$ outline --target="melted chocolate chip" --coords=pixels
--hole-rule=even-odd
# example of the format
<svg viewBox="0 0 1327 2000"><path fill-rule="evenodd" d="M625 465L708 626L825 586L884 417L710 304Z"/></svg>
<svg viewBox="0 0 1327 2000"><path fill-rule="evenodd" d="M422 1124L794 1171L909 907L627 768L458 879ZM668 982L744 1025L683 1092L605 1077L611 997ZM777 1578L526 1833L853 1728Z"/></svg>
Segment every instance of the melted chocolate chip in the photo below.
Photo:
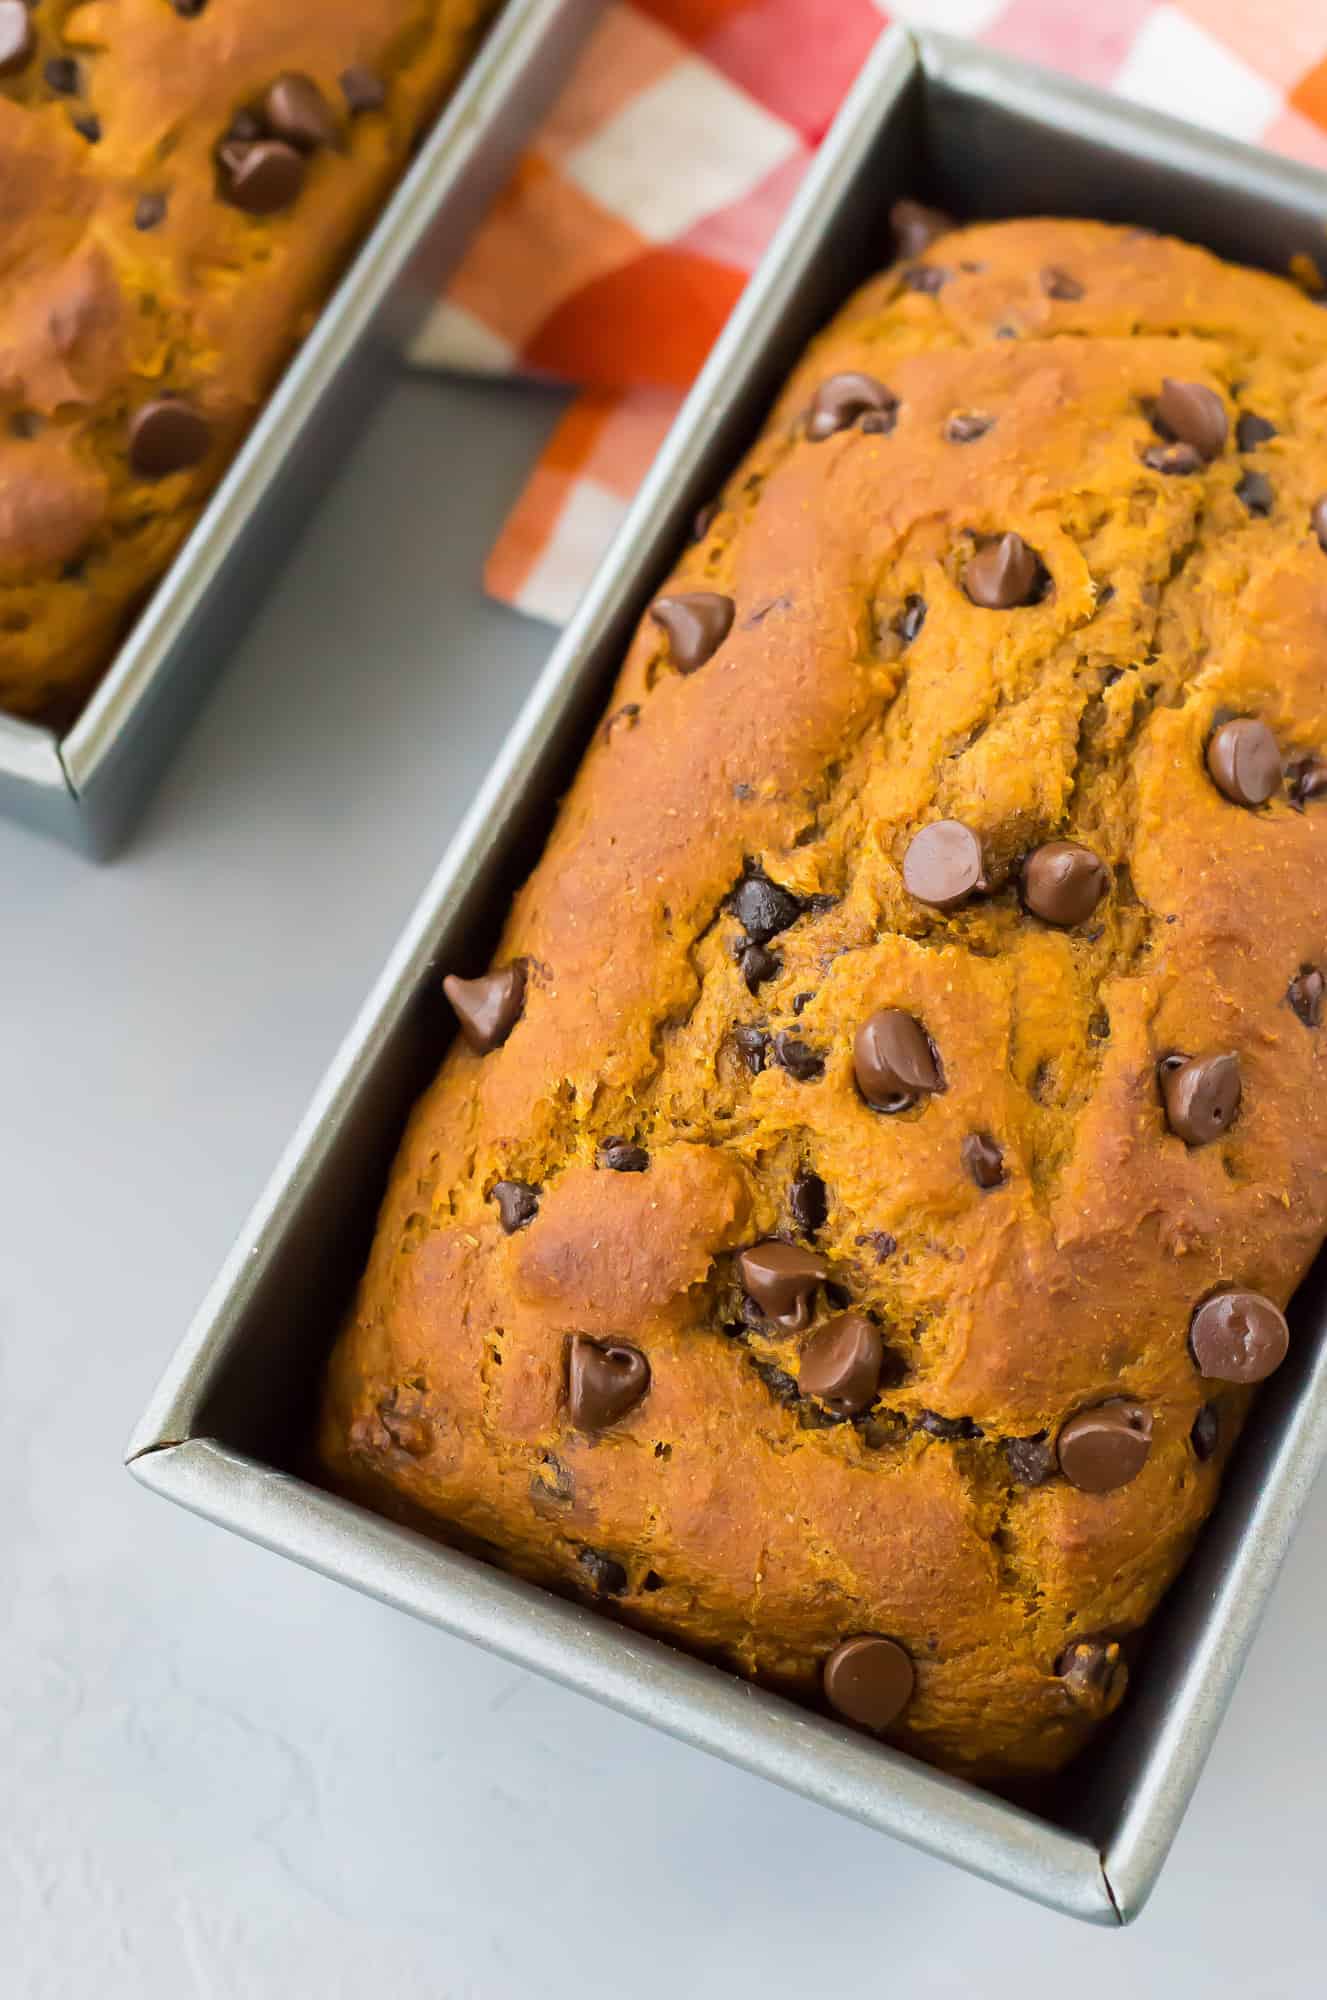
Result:
<svg viewBox="0 0 1327 2000"><path fill-rule="evenodd" d="M794 995L792 1003L792 1011L795 1016L800 1016L804 1009L815 997L815 993L811 991L804 991Z"/></svg>
<svg viewBox="0 0 1327 2000"><path fill-rule="evenodd" d="M20 0L0 0L0 77L19 73L28 66L36 52L37 40L27 6Z"/></svg>
<svg viewBox="0 0 1327 2000"><path fill-rule="evenodd" d="M1023 867L1021 885L1022 899L1026 908L1044 921L1065 928L1083 923L1093 913L1109 885L1109 871L1092 849L1074 841L1059 840L1043 844L1028 855Z"/></svg>
<svg viewBox="0 0 1327 2000"><path fill-rule="evenodd" d="M1108 1492L1130 1482L1141 1471L1150 1451L1152 1424L1150 1412L1125 1398L1113 1398L1076 1414L1063 1425L1057 1438L1057 1455L1061 1471L1071 1484L1083 1491L1096 1494Z"/></svg>
<svg viewBox="0 0 1327 2000"><path fill-rule="evenodd" d="M1201 1463L1209 1461L1216 1451L1220 1437L1220 1421L1217 1406L1210 1402L1202 1406L1195 1417L1190 1432L1190 1441L1195 1454Z"/></svg>
<svg viewBox="0 0 1327 2000"><path fill-rule="evenodd" d="M828 1321L809 1341L802 1354L799 1377L800 1392L823 1400L834 1414L845 1417L856 1416L869 1408L878 1394L883 1360L883 1345L878 1328L864 1315L846 1312Z"/></svg>
<svg viewBox="0 0 1327 2000"><path fill-rule="evenodd" d="M776 1401L790 1407L800 1402L800 1392L796 1379L772 1362L754 1358L751 1364L754 1371Z"/></svg>
<svg viewBox="0 0 1327 2000"><path fill-rule="evenodd" d="M1064 301L1076 301L1084 296L1084 288L1078 281L1060 267L1049 266L1042 269L1040 281L1043 292L1052 299Z"/></svg>
<svg viewBox="0 0 1327 2000"><path fill-rule="evenodd" d="M1281 788L1282 774L1280 754L1273 734L1264 723L1249 717L1239 717L1225 722L1215 729L1208 742L1205 757L1207 769L1218 790L1235 804L1253 807L1265 803Z"/></svg>
<svg viewBox="0 0 1327 2000"><path fill-rule="evenodd" d="M1263 473L1256 471L1248 471L1242 475L1235 488L1236 494L1250 514L1257 517L1271 516L1275 506L1275 494L1271 483Z"/></svg>
<svg viewBox="0 0 1327 2000"><path fill-rule="evenodd" d="M583 1547L578 1551L577 1562L585 1574L595 1595L620 1596L628 1589L628 1573L620 1562L603 1552L589 1547Z"/></svg>
<svg viewBox="0 0 1327 2000"><path fill-rule="evenodd" d="M1196 1058L1175 1054L1165 1057L1158 1066L1158 1077L1168 1128L1191 1147L1202 1146L1220 1137L1232 1125L1241 1101L1240 1064L1235 1053Z"/></svg>
<svg viewBox="0 0 1327 2000"><path fill-rule="evenodd" d="M1032 1486L1040 1485L1053 1475L1056 1469L1055 1452L1044 1435L1022 1438L1010 1438L1003 1441L1003 1449L1011 1477L1016 1484Z"/></svg>
<svg viewBox="0 0 1327 2000"><path fill-rule="evenodd" d="M501 1180L494 1184L490 1196L498 1208L501 1227L509 1235L528 1225L537 1216L539 1201L538 1190L530 1184L514 1180Z"/></svg>
<svg viewBox="0 0 1327 2000"><path fill-rule="evenodd" d="M419 1458L427 1455L432 1445L432 1428L427 1419L416 1410L401 1409L397 1405L399 1390L393 1390L391 1396L378 1404L377 1413L384 1429L396 1448L411 1457Z"/></svg>
<svg viewBox="0 0 1327 2000"><path fill-rule="evenodd" d="M648 1569L641 1581L641 1588L643 1592L653 1593L665 1587L665 1581L656 1570Z"/></svg>
<svg viewBox="0 0 1327 2000"><path fill-rule="evenodd" d="M773 1060L798 1081L813 1081L824 1075L825 1057L785 1031L778 1031L773 1040Z"/></svg>
<svg viewBox="0 0 1327 2000"><path fill-rule="evenodd" d="M944 286L952 275L947 268L939 265L913 264L903 271L903 283L908 290L927 295L936 295Z"/></svg>
<svg viewBox="0 0 1327 2000"><path fill-rule="evenodd" d="M1327 795L1327 761L1316 757L1305 757L1295 761L1288 769L1291 801L1301 808L1313 801Z"/></svg>
<svg viewBox="0 0 1327 2000"><path fill-rule="evenodd" d="M133 472L141 478L160 479L193 468L207 455L211 441L211 429L206 418L190 404L182 399L170 397L156 400L143 406L131 417L129 429L129 460Z"/></svg>
<svg viewBox="0 0 1327 2000"><path fill-rule="evenodd" d="M860 1093L872 1107L891 1113L906 1109L924 1097L944 1091L945 1085L937 1052L925 1029L914 1017L900 1009L887 1008L876 1011L859 1028L854 1039L854 1070Z"/></svg>
<svg viewBox="0 0 1327 2000"><path fill-rule="evenodd" d="M73 129L90 144L98 144L104 134L100 119L97 115L89 113L75 118L71 121Z"/></svg>
<svg viewBox="0 0 1327 2000"><path fill-rule="evenodd" d="M660 596L651 604L649 615L667 635L671 660L681 673L690 674L708 662L726 638L733 623L734 607L732 599L720 593L697 591Z"/></svg>
<svg viewBox="0 0 1327 2000"><path fill-rule="evenodd" d="M976 441L991 431L996 421L994 417L984 412L959 412L950 417L945 428L945 437L950 443L965 444Z"/></svg>
<svg viewBox="0 0 1327 2000"><path fill-rule="evenodd" d="M140 196L135 204L134 217L134 227L140 231L148 231L158 226L167 214L167 200L165 194L155 193L147 193Z"/></svg>
<svg viewBox="0 0 1327 2000"><path fill-rule="evenodd" d="M1071 1644L1057 1662L1056 1673L1063 1682L1065 1691L1074 1703L1101 1717L1118 1706L1127 1686L1128 1670L1118 1642L1103 1640L1080 1640Z"/></svg>
<svg viewBox="0 0 1327 2000"><path fill-rule="evenodd" d="M751 1074L760 1074L765 1064L768 1038L764 1032L756 1028L744 1025L734 1028L733 1038L741 1057Z"/></svg>
<svg viewBox="0 0 1327 2000"><path fill-rule="evenodd" d="M1236 427L1236 442L1239 453L1249 453L1278 434L1276 426L1266 418L1246 410L1239 415Z"/></svg>
<svg viewBox="0 0 1327 2000"><path fill-rule="evenodd" d="M918 1416L916 1428L939 1441L952 1442L975 1439L984 1435L980 1427L969 1416L947 1417L936 1411L924 1410Z"/></svg>
<svg viewBox="0 0 1327 2000"><path fill-rule="evenodd" d="M804 906L802 900L757 870L745 875L728 899L728 907L737 918L750 942L763 945L788 928L801 916Z"/></svg>
<svg viewBox="0 0 1327 2000"><path fill-rule="evenodd" d="M828 1280L828 1267L822 1258L801 1246L769 1238L738 1255L736 1262L739 1279L747 1295L753 1300L765 1318L790 1331L802 1331L810 1325L812 1299L817 1286Z"/></svg>
<svg viewBox="0 0 1327 2000"><path fill-rule="evenodd" d="M963 1164L976 1186L985 1192L1003 1184L1005 1180L1002 1149L988 1134L975 1132L967 1135L962 1142L960 1151Z"/></svg>
<svg viewBox="0 0 1327 2000"><path fill-rule="evenodd" d="M738 953L738 961L747 990L754 995L761 985L777 975L783 965L780 957L762 945L747 945Z"/></svg>
<svg viewBox="0 0 1327 2000"><path fill-rule="evenodd" d="M1233 1289L1217 1293L1198 1306L1190 1324L1189 1339L1191 1352L1202 1377L1249 1386L1265 1379L1284 1361L1289 1345L1289 1330L1284 1315L1271 1299L1252 1291Z"/></svg>
<svg viewBox="0 0 1327 2000"><path fill-rule="evenodd" d="M1206 461L1214 460L1224 448L1228 434L1228 417L1223 399L1206 385L1165 378L1155 405L1154 421L1164 436L1189 445Z"/></svg>
<svg viewBox="0 0 1327 2000"><path fill-rule="evenodd" d="M599 1149L598 1160L601 1167L610 1171L621 1173L643 1173L649 1169L649 1154L645 1149L620 1137L612 1137L605 1140Z"/></svg>
<svg viewBox="0 0 1327 2000"><path fill-rule="evenodd" d="M891 206L890 219L896 255L901 258L917 258L940 237L953 231L957 225L952 216L941 210L904 197Z"/></svg>
<svg viewBox="0 0 1327 2000"><path fill-rule="evenodd" d="M1042 571L1038 556L1019 535L1011 532L988 541L968 560L963 573L963 587L970 601L982 609L1007 609L1030 604L1041 591Z"/></svg>
<svg viewBox="0 0 1327 2000"><path fill-rule="evenodd" d="M567 1405L571 1424L589 1433L610 1427L642 1402L650 1387L650 1366L641 1350L625 1342L600 1342L583 1335L572 1336L568 1348Z"/></svg>
<svg viewBox="0 0 1327 2000"><path fill-rule="evenodd" d="M449 975L443 981L444 991L456 1014L466 1042L476 1054L484 1055L493 1051L505 1042L523 1012L526 986L526 970L522 961L472 979Z"/></svg>
<svg viewBox="0 0 1327 2000"><path fill-rule="evenodd" d="M270 85L263 99L263 110L268 129L276 138L284 140L305 153L337 145L339 138L337 121L323 93L313 78L301 72L284 72Z"/></svg>
<svg viewBox="0 0 1327 2000"><path fill-rule="evenodd" d="M876 1732L887 1729L906 1708L914 1693L915 1675L911 1660L903 1648L889 1638L863 1634L844 1641L832 1652L822 1668L822 1684L827 1701L843 1718Z"/></svg>
<svg viewBox="0 0 1327 2000"><path fill-rule="evenodd" d="M49 58L44 65L43 74L48 87L57 95L77 96L80 86L80 73L77 61L67 56Z"/></svg>
<svg viewBox="0 0 1327 2000"><path fill-rule="evenodd" d="M208 0L171 0L171 5L179 17L186 19L194 19L201 15L208 4Z"/></svg>
<svg viewBox="0 0 1327 2000"><path fill-rule="evenodd" d="M893 417L897 407L897 396L884 384L867 374L848 372L828 377L815 391L806 422L807 437L813 441L822 441L841 430L850 428L869 413Z"/></svg>
<svg viewBox="0 0 1327 2000"><path fill-rule="evenodd" d="M381 109L386 100L386 87L382 78L363 65L353 65L342 72L338 80L351 115L356 116Z"/></svg>
<svg viewBox="0 0 1327 2000"><path fill-rule="evenodd" d="M920 829L908 846L901 866L905 888L915 899L941 911L951 911L988 886L984 872L981 842L977 834L961 821L943 819Z"/></svg>
<svg viewBox="0 0 1327 2000"><path fill-rule="evenodd" d="M1287 999L1296 1016L1307 1028L1316 1029L1321 1023L1324 994L1327 990L1327 980L1321 970L1307 965L1292 980L1287 990Z"/></svg>
<svg viewBox="0 0 1327 2000"><path fill-rule="evenodd" d="M872 1231L857 1236L854 1240L857 1246L871 1249L876 1257L877 1262L884 1262L897 1251L897 1239L890 1233L883 1231Z"/></svg>
<svg viewBox="0 0 1327 2000"><path fill-rule="evenodd" d="M559 1508L571 1503L574 1497L574 1483L571 1471L553 1454L545 1451L539 1465L531 1475L528 1490L531 1501L538 1509L548 1506Z"/></svg>
<svg viewBox="0 0 1327 2000"><path fill-rule="evenodd" d="M1311 525L1321 548L1327 553L1327 495L1322 495L1314 502L1311 511Z"/></svg>
<svg viewBox="0 0 1327 2000"><path fill-rule="evenodd" d="M824 1224L827 1218L828 1206L827 1193L824 1181L818 1174L804 1169L793 1178L789 1194L789 1203L794 1222L800 1232L813 1237Z"/></svg>
<svg viewBox="0 0 1327 2000"><path fill-rule="evenodd" d="M699 508L693 518L688 539L693 544L697 544L705 540L719 512L719 500L712 500Z"/></svg>
<svg viewBox="0 0 1327 2000"><path fill-rule="evenodd" d="M927 613L927 605L924 598L914 593L907 596L902 609L894 621L893 629L905 646L911 644L921 632Z"/></svg>
<svg viewBox="0 0 1327 2000"><path fill-rule="evenodd" d="M1166 476L1187 476L1202 471L1204 461L1200 453L1192 445L1185 443L1151 446L1142 453L1144 465Z"/></svg>
<svg viewBox="0 0 1327 2000"><path fill-rule="evenodd" d="M291 207L301 192L306 175L306 163L301 151L283 141L266 139L224 141L218 153L221 193L229 203L251 216L264 217Z"/></svg>

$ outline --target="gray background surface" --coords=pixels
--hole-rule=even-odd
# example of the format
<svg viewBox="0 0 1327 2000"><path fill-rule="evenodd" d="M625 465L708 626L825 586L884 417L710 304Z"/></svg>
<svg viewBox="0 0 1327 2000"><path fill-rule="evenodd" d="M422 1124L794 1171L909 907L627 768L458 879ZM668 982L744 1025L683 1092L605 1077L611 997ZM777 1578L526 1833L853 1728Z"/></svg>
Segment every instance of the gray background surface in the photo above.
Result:
<svg viewBox="0 0 1327 2000"><path fill-rule="evenodd" d="M550 644L550 633L484 602L476 582L483 553L558 405L550 396L418 380L397 386L322 508L129 852L108 871L0 824L0 1105L0 1991L29 2000L272 2000L529 1996L972 1995L988 2000L1315 1996L1327 1987L1327 1896L1323 1895L1327 1489L1318 1490L1171 1863L1140 1926L1122 1936L1089 1931L957 1874L172 1510L133 1485L119 1464L122 1441L386 954Z"/></svg>

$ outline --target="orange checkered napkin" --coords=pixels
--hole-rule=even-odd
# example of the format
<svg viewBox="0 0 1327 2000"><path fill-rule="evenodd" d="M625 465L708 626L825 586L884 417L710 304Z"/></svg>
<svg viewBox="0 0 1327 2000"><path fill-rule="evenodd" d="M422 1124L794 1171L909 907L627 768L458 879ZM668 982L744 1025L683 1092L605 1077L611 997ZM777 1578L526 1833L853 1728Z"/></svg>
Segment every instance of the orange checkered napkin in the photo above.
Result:
<svg viewBox="0 0 1327 2000"><path fill-rule="evenodd" d="M590 38L574 74L411 350L416 364L563 380L584 390L553 435L493 550L484 578L491 593L532 615L565 621L619 524L686 390L749 275L866 53L888 18L964 34L1245 138L1327 166L1327 0L918 0L888 8L885 0L616 0Z"/></svg>

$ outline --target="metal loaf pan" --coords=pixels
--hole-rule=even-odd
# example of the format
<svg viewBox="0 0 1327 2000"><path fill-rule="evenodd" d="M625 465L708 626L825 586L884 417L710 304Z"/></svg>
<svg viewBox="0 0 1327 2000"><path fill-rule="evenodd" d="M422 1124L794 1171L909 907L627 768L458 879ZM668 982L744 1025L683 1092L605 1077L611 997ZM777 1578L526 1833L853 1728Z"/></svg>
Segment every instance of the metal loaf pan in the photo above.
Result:
<svg viewBox="0 0 1327 2000"><path fill-rule="evenodd" d="M550 663L371 998L130 1444L130 1466L144 1484L249 1537L926 1850L1079 1918L1115 1926L1141 1910L1185 1810L1327 1441L1326 1260L1295 1301L1293 1357L1263 1392L1197 1553L1150 1628L1131 1699L1095 1747L1031 1805L955 1781L694 1659L330 1496L298 1475L321 1365L363 1258L384 1178L409 1104L441 1054L440 970L477 961L496 933L511 889L536 857L561 790L594 725L630 631L684 536L686 522L739 458L796 353L860 277L884 260L888 204L905 190L974 216L1057 210L1137 220L1274 268L1319 243L1327 179L961 44L892 30L875 51L657 461L615 546Z"/></svg>
<svg viewBox="0 0 1327 2000"><path fill-rule="evenodd" d="M521 144L564 80L603 0L507 0L407 172L282 378L191 535L137 619L92 698L66 733L0 714L0 810L104 859L120 845L349 444L402 350L513 163Z"/></svg>

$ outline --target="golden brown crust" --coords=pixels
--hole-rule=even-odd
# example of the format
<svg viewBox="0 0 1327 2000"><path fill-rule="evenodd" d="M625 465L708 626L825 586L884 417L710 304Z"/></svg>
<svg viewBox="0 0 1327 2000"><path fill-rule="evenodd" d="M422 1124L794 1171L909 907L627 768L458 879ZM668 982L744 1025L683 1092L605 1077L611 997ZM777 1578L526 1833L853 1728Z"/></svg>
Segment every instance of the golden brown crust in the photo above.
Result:
<svg viewBox="0 0 1327 2000"><path fill-rule="evenodd" d="M104 668L133 611L186 537L292 349L305 334L353 244L382 202L494 0L322 0L316 8L216 0L193 15L165 0L91 0L39 10L33 59L0 81L0 314L0 705L20 714L68 714ZM343 149L319 149L293 207L265 217L219 199L216 149L237 113L258 101L284 71L312 76L337 114ZM212 447L198 466L147 481L129 461L129 420L142 405L164 394L185 398L208 419ZM357 64L384 80L384 108L351 117L339 78ZM78 66L75 92L53 88L46 65L71 58ZM147 230L134 226L141 197L164 196L165 216ZM73 124L92 117L101 135L89 140Z"/></svg>
<svg viewBox="0 0 1327 2000"><path fill-rule="evenodd" d="M669 591L719 591L735 600L733 629L706 664L682 674L659 623L646 619L538 870L517 899L495 963L527 961L525 1011L503 1046L481 1057L458 1044L412 1118L357 1305L332 1362L321 1447L337 1483L371 1503L483 1540L514 1567L558 1586L594 1585L595 1550L624 1568L623 1615L812 1700L829 1651L855 1632L893 1637L917 1663L916 1691L890 1740L974 1775L1053 1769L1082 1744L1122 1677L1057 1671L1072 1641L1136 1632L1174 1575L1210 1505L1249 1392L1201 1380L1186 1345L1194 1305L1222 1285L1288 1298L1327 1228L1327 1118L1322 1037L1286 1004L1294 975L1327 959L1327 805L1240 807L1219 793L1203 763L1211 726L1231 712L1267 722L1286 761L1327 750L1327 556L1308 527L1312 501L1327 488L1327 319L1288 285L1171 241L1083 222L1029 221L965 229L927 253L950 277L932 292L891 271L864 288L811 348ZM870 1414L845 1423L795 1391L801 1341L744 1307L732 1253L772 1233L799 1238L791 1185L804 1170L824 1179L829 1214L815 1241L844 1297L816 1296L817 1325L846 1305L877 1318L894 1366ZM1146 1408L1153 1438L1141 1473L1112 1492L1081 1492L1055 1471L1035 1485L1008 1440L1053 1441L1069 1415L1118 1395ZM1154 402L1166 377L1204 385L1276 425L1277 437L1180 477L1148 468ZM893 1117L866 1105L853 1078L853 1035L881 1007L912 1013L934 1038L947 1088ZM634 1344L652 1370L644 1400L599 1434L575 1430L565 1407L566 1342L574 1332ZM1161 1057L1234 1051L1240 1058L1243 1104L1221 1139L1192 1149L1166 1128L1156 1074ZM1017 867L1031 848L1058 837L1083 842L1110 866L1110 889L1089 921L1060 930L1021 908ZM904 890L901 859L919 826L956 818L980 834L991 892L942 915ZM749 991L728 899L750 862L810 905L769 944L780 963ZM960 579L981 537L1020 534L1050 576L1041 601L1005 611L974 606ZM894 428L805 435L816 388L842 371L865 371L899 399ZM500 1179L538 1189L536 1217L507 1236L490 1194ZM1004 1179L982 1189L962 1156L974 1132L998 1143ZM596 1165L604 1140L620 1134L649 1152L643 1174ZM773 1057L780 1033L824 1059L822 1074L800 1078ZM1253 513L1234 489L1250 469L1271 481L1273 512ZM1190 1430L1209 1400L1220 1410L1216 1453L1196 1452ZM952 442L951 418L993 417L983 436Z"/></svg>

